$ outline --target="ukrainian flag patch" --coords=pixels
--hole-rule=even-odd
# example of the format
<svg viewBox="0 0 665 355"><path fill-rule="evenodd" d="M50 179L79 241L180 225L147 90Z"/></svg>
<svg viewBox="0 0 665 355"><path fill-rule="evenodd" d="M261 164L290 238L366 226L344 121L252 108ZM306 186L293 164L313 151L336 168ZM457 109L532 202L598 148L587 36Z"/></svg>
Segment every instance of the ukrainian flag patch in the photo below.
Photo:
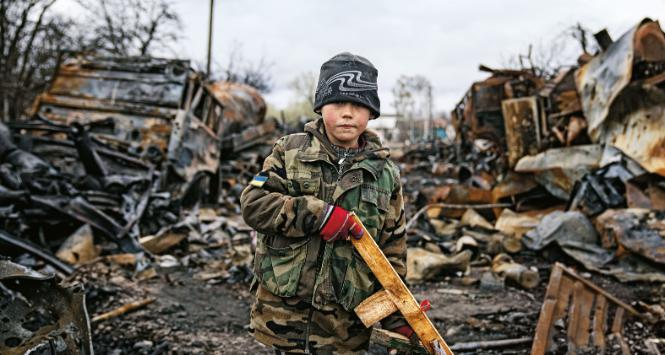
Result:
<svg viewBox="0 0 665 355"><path fill-rule="evenodd" d="M262 187L268 179L268 177L266 176L256 175L252 180L250 183L250 185L257 187Z"/></svg>

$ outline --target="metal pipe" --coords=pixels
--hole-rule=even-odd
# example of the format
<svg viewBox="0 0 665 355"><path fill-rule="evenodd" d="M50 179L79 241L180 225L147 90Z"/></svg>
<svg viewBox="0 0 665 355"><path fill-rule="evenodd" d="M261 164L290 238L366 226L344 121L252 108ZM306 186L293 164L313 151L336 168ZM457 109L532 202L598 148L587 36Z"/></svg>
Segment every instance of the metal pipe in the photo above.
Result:
<svg viewBox="0 0 665 355"><path fill-rule="evenodd" d="M0 231L0 241L7 243L41 258L45 261L61 271L67 275L71 275L74 271L73 267L62 261L48 252L26 240L20 239L1 230Z"/></svg>

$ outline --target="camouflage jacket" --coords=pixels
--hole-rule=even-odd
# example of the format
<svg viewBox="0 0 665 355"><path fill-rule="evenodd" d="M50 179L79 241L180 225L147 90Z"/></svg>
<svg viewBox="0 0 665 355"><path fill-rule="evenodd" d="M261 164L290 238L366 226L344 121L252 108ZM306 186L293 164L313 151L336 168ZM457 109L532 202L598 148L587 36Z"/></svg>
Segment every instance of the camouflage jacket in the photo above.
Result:
<svg viewBox="0 0 665 355"><path fill-rule="evenodd" d="M335 154L324 132L322 119L306 124L305 133L293 134L282 138L276 143L270 156L266 158L261 175L268 177L262 187L249 185L240 197L244 220L259 232L254 269L258 283L274 295L285 298L296 297L307 301L317 308L326 303L337 303L350 312L362 301L381 288L373 274L348 240L325 243L318 234L323 222L325 204L335 204L357 214L400 276L404 277L406 270L406 245L404 229L404 211L399 170L389 158L388 149L382 148L378 137L370 131L363 132L366 148L343 165L338 167Z"/></svg>

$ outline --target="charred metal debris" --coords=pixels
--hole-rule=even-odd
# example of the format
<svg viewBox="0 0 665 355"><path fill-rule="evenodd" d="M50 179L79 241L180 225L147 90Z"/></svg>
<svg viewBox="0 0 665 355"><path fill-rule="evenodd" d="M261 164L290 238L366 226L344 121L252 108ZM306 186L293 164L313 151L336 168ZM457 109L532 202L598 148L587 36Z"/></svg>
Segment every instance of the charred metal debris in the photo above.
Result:
<svg viewBox="0 0 665 355"><path fill-rule="evenodd" d="M33 269L43 270L45 274L2 260L0 271L19 269L29 274L0 275L1 294L0 353L38 353L92 353L90 327L82 288L59 286L56 280L83 280L75 270L81 265L107 259L130 268L147 279L156 275L155 268L174 266L174 257L157 255L179 244L206 245L208 262L218 249L234 255L225 265L211 264L201 275L204 280L218 279L234 282L247 282L253 275L231 244L249 247L251 240L247 228L233 221L239 215L238 199L243 187L258 171L281 127L275 120L265 118L266 106L262 97L254 88L238 83L210 82L189 66L189 61L139 57L124 58L91 56L67 52L61 58L59 67L47 91L38 96L27 116L7 124L0 124L0 254ZM115 309L93 309L99 313L92 320L97 322L118 316L150 302L128 298ZM97 305L99 288L86 281L91 304Z"/></svg>
<svg viewBox="0 0 665 355"><path fill-rule="evenodd" d="M269 142L278 127L275 121L265 119L265 103L256 90L240 84L207 82L184 61L149 58L105 58L70 54L64 56L50 88L36 99L29 118L1 126L0 164L0 219L3 243L12 245L8 253L24 251L39 256L64 273L71 273L71 269L48 256L81 226L89 225L97 243L103 239L102 252L119 251L135 253L144 251L138 238L153 234L181 220L182 207L191 207L200 202L216 203L225 199L238 178L251 176L253 172L235 160L251 148Z"/></svg>
<svg viewBox="0 0 665 355"><path fill-rule="evenodd" d="M548 272L552 272L542 307L530 350L531 354L560 353L659 353L661 332L651 330L646 339L635 339L634 326L656 329L663 325L662 311L655 315L634 305L645 303L636 299L623 301L590 281L589 272L662 293L665 274L665 138L662 127L665 121L665 37L658 23L646 18L614 42L603 36L602 50L594 56L582 56L577 64L563 69L553 78L537 77L532 70L498 70L481 66L491 77L473 84L451 114L456 134L454 141L433 141L404 148L399 154L407 203L408 231L407 280L412 284L435 282L469 285L486 292L499 292L507 287L542 295ZM665 308L663 297L650 298L648 307ZM490 346L481 342L473 349L482 353L480 346ZM484 335L495 341L496 333Z"/></svg>

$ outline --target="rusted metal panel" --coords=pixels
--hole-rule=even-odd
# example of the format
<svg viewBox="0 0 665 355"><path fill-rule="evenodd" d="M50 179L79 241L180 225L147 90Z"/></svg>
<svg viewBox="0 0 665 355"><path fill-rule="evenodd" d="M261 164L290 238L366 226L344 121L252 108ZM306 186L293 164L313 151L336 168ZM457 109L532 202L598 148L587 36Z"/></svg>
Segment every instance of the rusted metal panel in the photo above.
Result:
<svg viewBox="0 0 665 355"><path fill-rule="evenodd" d="M214 127L220 135L226 135L235 133L239 133L242 128L249 126L262 124L264 120L267 107L265 101L257 90L247 85L239 83L221 81L205 85L205 88L216 101L224 108L223 114L223 119L218 127Z"/></svg>
<svg viewBox="0 0 665 355"><path fill-rule="evenodd" d="M630 85L614 103L613 110L604 123L598 141L615 146L640 163L647 170L665 176L665 122L665 90L649 85Z"/></svg>
<svg viewBox="0 0 665 355"><path fill-rule="evenodd" d="M33 106L33 113L56 126L67 127L76 124L83 125L96 140L102 141L117 149L119 153L143 160L163 171L162 187L169 189L176 199L194 183L198 176L216 174L219 166L221 127L230 123L224 121L222 103L207 90L201 76L190 68L189 61L139 57L92 57L81 55L70 55L61 64L48 91L38 97ZM248 112L242 111L237 113L236 123L242 127L245 118L255 119L256 113L252 117L242 115ZM263 114L266 107L259 93L246 101L263 103ZM244 102L242 98L235 98L234 104L241 106ZM63 140L67 139L66 133L55 138Z"/></svg>
<svg viewBox="0 0 665 355"><path fill-rule="evenodd" d="M154 115L164 115L164 109L175 109L183 107L184 93L189 80L195 75L189 65L189 61L160 59L143 57L94 57L74 54L66 57L55 75L51 86L41 100L72 109L81 108L117 112L121 110L137 114ZM42 109L42 102L38 100L32 112L49 113ZM174 111L170 111L170 117L174 118Z"/></svg>
<svg viewBox="0 0 665 355"><path fill-rule="evenodd" d="M263 143L268 136L275 132L277 128L277 122L274 120L269 120L259 125L250 127L244 130L240 133L233 134L222 139L222 147L223 153L230 152L236 153L260 143Z"/></svg>
<svg viewBox="0 0 665 355"><path fill-rule="evenodd" d="M600 166L601 159L604 151L602 146L596 145L582 145L562 148L553 148L536 155L530 155L522 157L515 166L514 171L521 173L534 173L537 181L541 184L553 195L563 200L568 200L572 192L576 182L584 176Z"/></svg>
<svg viewBox="0 0 665 355"><path fill-rule="evenodd" d="M601 233L603 244L609 246L618 245L631 252L639 255L658 264L665 265L665 241L662 236L665 232L665 226L651 220L648 215L648 210L636 209L627 209L623 210L608 210L597 217L596 223Z"/></svg>
<svg viewBox="0 0 665 355"><path fill-rule="evenodd" d="M627 32L611 45L609 49L595 57L576 72L576 84L581 97L583 109L589 125L589 133L592 138L597 139L598 135L598 130L609 113L610 106L619 93L631 81L634 36L639 24Z"/></svg>
<svg viewBox="0 0 665 355"><path fill-rule="evenodd" d="M169 152L167 157L174 171L185 181L192 181L197 174L203 172L213 174L216 172L219 165L219 145L219 141L210 129L203 124L198 118L191 113L182 111L175 120L175 126L170 141Z"/></svg>
<svg viewBox="0 0 665 355"><path fill-rule="evenodd" d="M505 143L504 134L505 129L503 118L501 112L501 101L504 97L504 83L508 78L491 78L481 83L474 83L471 90L472 94L471 99L472 106L469 106L471 113L470 117L471 137L489 139L500 144L502 147Z"/></svg>
<svg viewBox="0 0 665 355"><path fill-rule="evenodd" d="M187 80L188 70L188 61L172 60L167 60L160 69L153 67L151 72L132 71L132 67L117 67L114 71L110 68L70 65L65 64L60 68L59 73L62 77L76 77L84 79L106 79L118 81L131 81L149 84L180 83ZM180 100L174 101L175 107L179 104Z"/></svg>
<svg viewBox="0 0 665 355"><path fill-rule="evenodd" d="M182 75L182 69L187 70L189 67L189 60L179 60L141 56L137 57L99 56L82 56L75 53L75 58L69 57L63 60L63 67L115 71L121 71L137 73L146 73L163 72L165 75L174 76Z"/></svg>
<svg viewBox="0 0 665 355"><path fill-rule="evenodd" d="M664 73L661 64L665 59L665 36L657 22L645 19L626 33L606 50L578 70L576 74L576 83L581 97L583 110L588 123L588 134L594 142L614 145L639 162L649 171L665 175L665 130L661 130L665 122L665 91L654 85L662 82Z"/></svg>
<svg viewBox="0 0 665 355"><path fill-rule="evenodd" d="M0 260L0 304L0 316L3 320L0 324L0 354L93 354L90 325L85 303L85 292L79 284L64 287L57 284L53 275L46 275L6 260Z"/></svg>
<svg viewBox="0 0 665 355"><path fill-rule="evenodd" d="M492 76L485 80L474 83L452 112L453 122L459 142L470 143L474 140L479 138L491 140L503 151L506 147L504 117L502 113L502 100L530 96L536 94L544 85L544 81L526 70L496 70L481 66L481 70L491 72Z"/></svg>
<svg viewBox="0 0 665 355"><path fill-rule="evenodd" d="M164 81L153 80L147 81L143 81L135 78L129 79L121 79L110 76L89 76L67 75L60 73L54 80L49 91L51 94L114 101L126 101L151 105L176 108L179 106L184 87L182 82Z"/></svg>
<svg viewBox="0 0 665 355"><path fill-rule="evenodd" d="M93 57L75 55L65 58L60 66L48 91L40 95L33 106L33 114L37 114L53 123L68 126L75 122L84 125L92 125L90 133L126 142L126 145L140 145L133 150L138 157L150 149L158 149L165 156L170 137L172 121L181 107L185 106L185 89L195 77L188 61L159 59L140 57ZM108 121L106 125L94 125L94 123Z"/></svg>
<svg viewBox="0 0 665 355"><path fill-rule="evenodd" d="M93 129L94 133L107 139L115 139L127 142L139 143L140 149L136 149L139 154L153 146L165 153L171 133L172 118L163 118L159 116L153 116L114 112L113 113L81 108L74 111L60 106L49 105L42 106L48 113L44 115L52 122L65 125L70 125L75 122L85 125L89 125L99 123L99 127ZM177 110L170 110L173 115L175 117Z"/></svg>
<svg viewBox="0 0 665 355"><path fill-rule="evenodd" d="M149 106L125 102L112 102L98 100L56 95L52 95L48 93L43 93L36 99L34 111L55 121L67 121L61 117L67 116L67 111L80 112L93 111L112 116L112 113L120 113L131 114L141 116L154 117L166 119L174 119L177 109L165 107L159 107ZM66 112L55 112L56 108Z"/></svg>
<svg viewBox="0 0 665 355"><path fill-rule="evenodd" d="M501 102L504 98L505 95L504 90L504 84L509 78L505 78L492 77L480 83L475 83L472 87L472 100L473 100L476 113L483 112L495 112L501 110Z"/></svg>
<svg viewBox="0 0 665 355"><path fill-rule="evenodd" d="M515 166L520 158L526 155L533 155L537 154L541 145L540 128L540 122L537 98L533 96L524 98L510 99L502 101L502 111L504 120L506 140L508 151L508 163L511 168Z"/></svg>

